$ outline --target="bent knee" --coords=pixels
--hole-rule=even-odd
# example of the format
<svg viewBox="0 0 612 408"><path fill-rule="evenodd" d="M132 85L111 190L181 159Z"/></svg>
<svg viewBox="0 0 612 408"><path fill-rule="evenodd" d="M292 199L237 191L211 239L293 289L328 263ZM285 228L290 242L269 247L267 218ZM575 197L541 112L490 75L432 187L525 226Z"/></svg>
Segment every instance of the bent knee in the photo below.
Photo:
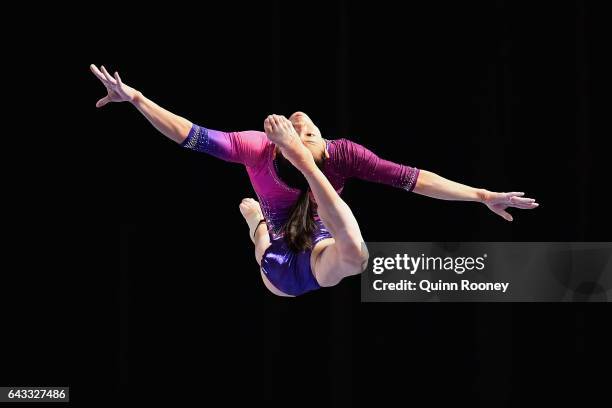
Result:
<svg viewBox="0 0 612 408"><path fill-rule="evenodd" d="M268 242L265 243L260 245L256 245L255 248L255 257L257 262L260 267L266 251L271 244Z"/></svg>

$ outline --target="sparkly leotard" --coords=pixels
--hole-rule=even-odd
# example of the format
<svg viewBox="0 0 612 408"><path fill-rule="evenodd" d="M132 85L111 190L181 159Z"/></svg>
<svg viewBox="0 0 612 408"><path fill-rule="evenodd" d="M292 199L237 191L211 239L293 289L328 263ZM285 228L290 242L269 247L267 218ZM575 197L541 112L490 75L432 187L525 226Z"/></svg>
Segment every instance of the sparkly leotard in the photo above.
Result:
<svg viewBox="0 0 612 408"><path fill-rule="evenodd" d="M320 287L314 278L310 266L310 250L300 254L292 253L285 245L281 232L282 226L289 216L289 212L300 195L300 191L288 186L278 177L274 167L274 154L275 146L262 131L223 132L206 128L193 124L188 136L180 145L185 148L206 153L226 161L239 163L245 166L268 226L272 245L267 250L262 261L262 269L272 284L285 293L292 295L298 295ZM322 171L339 195L350 177L385 184L410 191L415 187L420 169L391 162L380 158L365 147L346 139L326 140L329 159L325 160ZM315 218L318 227L313 235L313 245L323 239L332 237L316 215Z"/></svg>

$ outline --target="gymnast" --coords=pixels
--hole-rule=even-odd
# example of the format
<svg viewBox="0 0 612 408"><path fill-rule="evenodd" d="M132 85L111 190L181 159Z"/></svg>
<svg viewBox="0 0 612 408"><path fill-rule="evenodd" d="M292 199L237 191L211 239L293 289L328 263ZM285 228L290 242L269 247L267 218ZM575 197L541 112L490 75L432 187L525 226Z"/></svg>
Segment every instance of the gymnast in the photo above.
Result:
<svg viewBox="0 0 612 408"><path fill-rule="evenodd" d="M357 222L350 209L339 195L347 179L354 178L381 183L437 199L480 202L507 221L513 221L506 208L533 209L538 206L534 199L524 197L522 192L499 193L472 187L448 180L432 172L394 163L380 158L365 147L346 139L329 140L323 138L320 131L304 112L295 112L288 119L281 115L269 115L264 122L264 131L223 132L199 126L160 107L135 89L123 83L117 71L112 77L103 65L99 70L93 63L89 68L106 88L108 94L95 104L99 108L111 102L129 102L137 108L158 131L184 148L209 154L223 160L244 165L259 201L246 197L238 206L249 228L249 235L255 246L255 255L264 284L273 293L280 296L297 296L313 290L338 284L343 278L361 273L368 263L368 251Z"/></svg>

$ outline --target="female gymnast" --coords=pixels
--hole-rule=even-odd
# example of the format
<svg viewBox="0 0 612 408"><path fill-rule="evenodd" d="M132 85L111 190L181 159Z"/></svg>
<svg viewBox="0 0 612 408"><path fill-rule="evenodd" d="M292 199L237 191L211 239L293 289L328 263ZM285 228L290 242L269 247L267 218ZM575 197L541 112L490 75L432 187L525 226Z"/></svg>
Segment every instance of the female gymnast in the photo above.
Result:
<svg viewBox="0 0 612 408"><path fill-rule="evenodd" d="M255 246L255 254L264 284L273 293L280 296L297 296L322 287L334 286L345 277L361 273L367 265L368 252L357 222L348 206L339 196L347 179L354 178L382 183L438 199L480 202L508 221L513 221L506 208L535 209L538 205L534 199L524 197L522 192L499 193L475 188L448 180L434 173L381 159L368 149L347 139L329 140L322 138L320 131L306 114L297 111L288 119L280 115L269 115L264 122L264 131L223 132L199 126L162 108L147 98L140 92L124 84L116 71L112 77L103 66L99 69L92 63L91 70L107 89L107 95L95 103L98 108L110 102L131 102L158 131L184 148L206 153L227 161L244 164L259 201L246 197L238 206L249 228L249 234Z"/></svg>

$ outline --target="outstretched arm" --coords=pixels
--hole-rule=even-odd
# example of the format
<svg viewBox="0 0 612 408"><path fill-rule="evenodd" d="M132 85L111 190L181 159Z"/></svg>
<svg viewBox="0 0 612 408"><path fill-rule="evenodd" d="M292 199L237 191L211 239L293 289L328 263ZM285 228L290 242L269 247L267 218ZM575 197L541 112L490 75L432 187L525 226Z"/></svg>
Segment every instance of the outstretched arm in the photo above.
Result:
<svg viewBox="0 0 612 408"><path fill-rule="evenodd" d="M168 138L185 148L208 154L227 161L239 163L249 166L253 166L259 163L267 141L264 133L255 131L226 132L205 128L197 125L184 118L166 110L147 98L140 92L122 82L121 78L117 72L112 77L102 65L101 70L92 64L90 69L106 88L108 94L95 104L99 108L111 102L130 102L140 111L155 128Z"/></svg>
<svg viewBox="0 0 612 408"><path fill-rule="evenodd" d="M515 192L505 193L492 192L485 189L478 189L446 179L432 172L392 162L381 158L363 146L346 139L336 140L334 153L331 158L336 171L348 178L353 177L364 180L386 184L427 196L443 200L472 201L483 203L492 211L508 221L512 221L512 216L505 210L509 207L524 209L533 209L539 206L534 199L523 197L524 193Z"/></svg>
<svg viewBox="0 0 612 408"><path fill-rule="evenodd" d="M480 202L484 204L492 211L508 221L512 221L513 217L505 210L511 207L522 209L536 209L539 205L534 199L523 197L525 193L517 192L500 193L472 187L449 180L434 173L425 170L421 170L416 184L413 190L416 193L430 197L444 200L469 201Z"/></svg>
<svg viewBox="0 0 612 408"><path fill-rule="evenodd" d="M190 121L163 108L147 98L140 92L133 88L123 83L117 71L112 77L102 65L100 70L93 64L89 67L93 73L103 84L106 88L108 95L100 99L96 104L98 108L102 107L110 102L129 102L137 108L157 130L170 139L178 143L182 143L187 137L193 125Z"/></svg>
<svg viewBox="0 0 612 408"><path fill-rule="evenodd" d="M486 190L475 188L449 180L435 173L425 170L421 170L419 177L413 191L419 194L438 199L460 201L475 201L482 202L484 198L484 194Z"/></svg>

